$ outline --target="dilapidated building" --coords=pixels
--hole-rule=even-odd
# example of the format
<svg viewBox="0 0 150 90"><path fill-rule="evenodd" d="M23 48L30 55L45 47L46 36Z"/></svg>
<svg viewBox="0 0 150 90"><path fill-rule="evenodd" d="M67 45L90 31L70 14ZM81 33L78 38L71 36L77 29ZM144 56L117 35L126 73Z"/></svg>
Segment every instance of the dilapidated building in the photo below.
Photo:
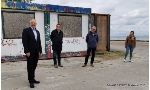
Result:
<svg viewBox="0 0 150 90"><path fill-rule="evenodd" d="M22 33L23 29L30 26L29 21L34 18L36 19L37 23L37 31L38 29L41 35L42 49L43 55L40 59L51 58L53 53L51 45L52 45L50 38L50 35L51 31L55 29L57 23L61 23L61 29L64 33L63 44L62 57L78 56L82 56L86 55L87 45L85 41L86 36L89 31L91 27L91 25L95 25L97 27L97 31L100 39L99 42L97 51L103 51L108 50L109 52L110 46L109 40L110 32L110 15L94 14L91 13L91 8L72 7L68 6L63 6L47 4L23 3L25 2L1 2L1 11L2 15L1 20L2 24L1 43L1 58L2 62L14 60L25 60L26 58L25 59L24 49L22 43Z"/></svg>

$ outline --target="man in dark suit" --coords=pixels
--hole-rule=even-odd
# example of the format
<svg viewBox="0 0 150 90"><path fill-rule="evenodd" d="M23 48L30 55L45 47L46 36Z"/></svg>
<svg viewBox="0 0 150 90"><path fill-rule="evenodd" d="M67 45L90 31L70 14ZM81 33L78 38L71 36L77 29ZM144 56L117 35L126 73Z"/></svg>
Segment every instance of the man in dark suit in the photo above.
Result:
<svg viewBox="0 0 150 90"><path fill-rule="evenodd" d="M61 64L61 53L62 49L63 37L63 33L60 29L60 26L62 25L58 24L56 25L56 29L51 32L51 36L50 36L52 43L53 57L54 63L54 67L57 68L58 68L59 65L61 67L63 67ZM58 57L58 65L57 67L57 65L56 54Z"/></svg>
<svg viewBox="0 0 150 90"><path fill-rule="evenodd" d="M35 78L35 71L38 61L39 55L42 56L42 49L41 45L40 34L38 30L36 30L36 26L37 24L35 19L32 19L30 22L30 26L29 28L25 28L22 33L22 40L24 48L24 52L26 55L27 61L27 65L28 79L30 84L30 88L34 88L34 83L40 83L40 81L37 81L33 78Z"/></svg>

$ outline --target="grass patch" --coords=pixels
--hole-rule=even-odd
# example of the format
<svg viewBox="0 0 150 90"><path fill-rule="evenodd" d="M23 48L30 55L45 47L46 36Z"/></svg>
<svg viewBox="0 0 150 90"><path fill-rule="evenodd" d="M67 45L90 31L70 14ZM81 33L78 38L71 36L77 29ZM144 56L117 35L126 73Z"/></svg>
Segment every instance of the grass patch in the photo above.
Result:
<svg viewBox="0 0 150 90"><path fill-rule="evenodd" d="M111 51L109 52L104 52L104 55L96 55L97 58L101 58L105 60L110 60L114 59L123 58L125 54L125 52L123 51Z"/></svg>

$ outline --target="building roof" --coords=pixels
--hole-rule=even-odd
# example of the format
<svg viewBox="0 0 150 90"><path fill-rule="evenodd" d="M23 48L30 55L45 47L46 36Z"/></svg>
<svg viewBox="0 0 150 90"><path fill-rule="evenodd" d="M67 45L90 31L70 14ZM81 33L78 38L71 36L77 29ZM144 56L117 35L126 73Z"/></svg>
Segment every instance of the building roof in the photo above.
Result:
<svg viewBox="0 0 150 90"><path fill-rule="evenodd" d="M1 2L1 9L14 9L18 10L16 9L20 10L24 10L39 11L43 11L54 12L58 12L73 13L88 14L91 14L91 8L87 8L77 7L63 6L58 5L44 4L29 3L19 2Z"/></svg>

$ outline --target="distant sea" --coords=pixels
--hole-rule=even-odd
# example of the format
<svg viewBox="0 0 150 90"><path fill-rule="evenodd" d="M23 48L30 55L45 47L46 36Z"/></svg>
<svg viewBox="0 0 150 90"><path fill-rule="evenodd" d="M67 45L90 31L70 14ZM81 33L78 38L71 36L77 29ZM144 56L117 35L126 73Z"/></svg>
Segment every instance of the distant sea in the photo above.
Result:
<svg viewBox="0 0 150 90"><path fill-rule="evenodd" d="M128 36L110 36L110 40L126 40L126 37ZM136 36L136 40L145 41L149 41L149 36Z"/></svg>

